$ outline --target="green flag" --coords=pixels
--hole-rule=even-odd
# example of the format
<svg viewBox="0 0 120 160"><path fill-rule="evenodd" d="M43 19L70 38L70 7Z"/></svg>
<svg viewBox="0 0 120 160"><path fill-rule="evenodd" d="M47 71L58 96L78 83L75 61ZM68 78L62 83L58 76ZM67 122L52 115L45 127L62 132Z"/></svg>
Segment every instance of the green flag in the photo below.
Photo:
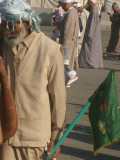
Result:
<svg viewBox="0 0 120 160"><path fill-rule="evenodd" d="M116 76L114 71L111 71L108 75L108 76L105 80L98 88L94 93L89 99L89 102L91 102L91 105L89 111L89 118L91 123L93 136L94 144L94 154L96 154L98 149L102 148L101 147L109 145L116 141L120 138L120 109L118 101L117 89L116 82Z"/></svg>

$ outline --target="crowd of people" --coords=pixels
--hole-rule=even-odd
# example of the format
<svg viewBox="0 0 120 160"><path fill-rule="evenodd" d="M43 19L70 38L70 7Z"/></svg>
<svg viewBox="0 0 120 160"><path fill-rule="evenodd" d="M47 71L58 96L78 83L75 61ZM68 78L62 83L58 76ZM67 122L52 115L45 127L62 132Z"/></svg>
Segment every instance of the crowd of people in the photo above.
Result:
<svg viewBox="0 0 120 160"><path fill-rule="evenodd" d="M101 37L99 21L98 7L96 1L97 0L88 0L88 5L89 11L82 6L77 0L60 0L58 9L56 11L61 14L56 14L56 18L54 23L57 27L56 32L53 33L52 39L58 42L58 39L63 48L64 62L65 67L66 87L70 87L70 84L74 82L78 79L76 71L77 69L78 71L79 67L86 68L93 68L98 69L103 68L103 57L102 52Z"/></svg>
<svg viewBox="0 0 120 160"><path fill-rule="evenodd" d="M15 101L17 114L18 124L17 123L18 128L14 136L4 141L4 143L0 145L0 160L38 160L43 159L52 152L53 147L62 135L64 131L64 124L66 112L66 93L65 88L64 69L61 44L60 46L55 42L43 34L40 30L40 25L38 16L24 0L3 0L5 1L0 3L1 22L0 29L1 36L0 51L0 55L2 56L6 70L10 87ZM58 160L60 151L60 148L58 148L54 155L48 159L54 159ZM4 121L1 122L1 116L0 120L1 124L0 127L5 125ZM4 107L0 105L0 114L3 107ZM9 103L9 98L8 96L6 102ZM1 84L1 75L0 73L0 86Z"/></svg>
<svg viewBox="0 0 120 160"><path fill-rule="evenodd" d="M55 19L54 24L56 27L53 32L52 40L40 31L39 17L24 0L5 0L0 3L1 22L0 27L0 59L3 59L7 74L10 87L15 101L18 123L18 127L16 133L10 138L4 141L0 146L0 160L35 160L43 159L52 152L53 147L63 134L64 130L66 110L66 87L70 87L70 85L78 79L76 70L80 67L98 69L103 68L103 59L100 30L99 17L96 0L88 0L89 10L88 12L77 0L60 0L58 8L55 11ZM60 146L56 151L53 156L47 159L59 160ZM116 2L112 7L116 12ZM113 21L113 15L110 20ZM4 125L4 120L1 124Z"/></svg>

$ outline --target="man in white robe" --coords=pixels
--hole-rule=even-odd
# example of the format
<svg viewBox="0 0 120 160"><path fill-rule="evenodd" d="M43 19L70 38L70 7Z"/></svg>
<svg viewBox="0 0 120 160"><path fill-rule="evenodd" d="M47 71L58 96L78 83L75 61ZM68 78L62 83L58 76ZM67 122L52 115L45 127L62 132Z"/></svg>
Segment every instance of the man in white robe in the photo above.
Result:
<svg viewBox="0 0 120 160"><path fill-rule="evenodd" d="M89 12L84 8L83 7L80 3L77 3L77 9L79 14L79 18L82 24L82 30L80 32L80 37L78 41L79 47L79 52L81 49L83 40L86 27L87 21L89 16Z"/></svg>

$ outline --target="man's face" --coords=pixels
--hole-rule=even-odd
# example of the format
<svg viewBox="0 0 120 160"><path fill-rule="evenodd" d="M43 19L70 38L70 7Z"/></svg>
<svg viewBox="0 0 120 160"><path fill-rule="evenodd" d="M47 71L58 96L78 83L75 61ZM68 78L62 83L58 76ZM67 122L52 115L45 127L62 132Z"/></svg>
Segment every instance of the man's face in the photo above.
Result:
<svg viewBox="0 0 120 160"><path fill-rule="evenodd" d="M92 2L89 0L88 1L88 5L91 7L92 6Z"/></svg>
<svg viewBox="0 0 120 160"><path fill-rule="evenodd" d="M114 10L115 12L119 12L119 7L115 7Z"/></svg>
<svg viewBox="0 0 120 160"><path fill-rule="evenodd" d="M78 12L82 12L83 8L82 6L77 8Z"/></svg>
<svg viewBox="0 0 120 160"><path fill-rule="evenodd" d="M73 4L77 4L79 2L73 2Z"/></svg>
<svg viewBox="0 0 120 160"><path fill-rule="evenodd" d="M5 36L11 35L11 38L17 38L17 37L20 33L22 29L20 25L20 21L16 22L14 22L14 25L12 22L8 22L8 28L6 28L7 24L7 22L3 20L2 19L1 28L2 29L4 33L4 37ZM23 24L24 26L24 23Z"/></svg>
<svg viewBox="0 0 120 160"><path fill-rule="evenodd" d="M71 7L72 7L72 3L61 3L61 5L63 9L65 12Z"/></svg>
<svg viewBox="0 0 120 160"><path fill-rule="evenodd" d="M14 22L14 24L11 22L8 23L8 30L6 27L7 25L6 21L2 20L1 29L3 30L4 38L5 42L11 47L13 47L17 45L27 36L28 30L25 24L25 23L24 21L20 27L20 22L18 21L19 22Z"/></svg>

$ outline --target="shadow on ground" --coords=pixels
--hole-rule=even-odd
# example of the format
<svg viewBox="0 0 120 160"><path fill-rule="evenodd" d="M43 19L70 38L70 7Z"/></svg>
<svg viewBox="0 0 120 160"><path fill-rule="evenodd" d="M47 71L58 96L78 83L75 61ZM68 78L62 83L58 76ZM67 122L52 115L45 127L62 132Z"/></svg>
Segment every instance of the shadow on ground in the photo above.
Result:
<svg viewBox="0 0 120 160"><path fill-rule="evenodd" d="M95 157L94 158L93 152L84 150L71 147L63 146L61 146L61 154L72 156L79 158L81 158L85 160L120 160L120 158L118 158L116 157L103 154L99 154Z"/></svg>
<svg viewBox="0 0 120 160"><path fill-rule="evenodd" d="M104 68L104 70L115 71L116 72L120 72L120 70L116 69Z"/></svg>
<svg viewBox="0 0 120 160"><path fill-rule="evenodd" d="M89 144L93 144L92 132L91 127L81 125L77 125L73 128L72 133L71 131L67 138L75 140ZM113 143L111 146L107 147L106 148L114 150L120 150L120 141ZM66 128L67 128L71 125L68 124L66 124Z"/></svg>

